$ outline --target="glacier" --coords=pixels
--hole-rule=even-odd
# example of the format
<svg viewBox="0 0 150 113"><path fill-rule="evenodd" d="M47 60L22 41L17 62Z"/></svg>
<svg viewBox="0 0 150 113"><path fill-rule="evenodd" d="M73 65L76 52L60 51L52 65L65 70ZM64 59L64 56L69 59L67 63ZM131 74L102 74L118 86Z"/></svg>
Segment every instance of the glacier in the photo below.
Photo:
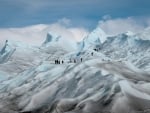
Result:
<svg viewBox="0 0 150 113"><path fill-rule="evenodd" d="M39 46L33 46L20 42L10 40L6 40L4 45L0 52L0 113L150 113L150 42L148 33L148 29L142 33L135 34L130 32L119 34L115 36L108 36L103 32L101 28L98 27L79 42L75 42L75 41L50 32L48 32L45 41ZM59 64L55 64L55 60L64 61Z"/></svg>

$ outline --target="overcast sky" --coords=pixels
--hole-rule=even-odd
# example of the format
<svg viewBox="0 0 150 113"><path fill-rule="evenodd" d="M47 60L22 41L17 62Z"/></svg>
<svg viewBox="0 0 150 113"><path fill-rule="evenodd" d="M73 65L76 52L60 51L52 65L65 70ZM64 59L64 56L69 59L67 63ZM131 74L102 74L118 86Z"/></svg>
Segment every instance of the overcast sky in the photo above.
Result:
<svg viewBox="0 0 150 113"><path fill-rule="evenodd" d="M36 24L50 24L55 22L62 18L67 18L71 20L73 26L81 26L90 28L94 28L97 24L99 20L100 20L106 15L110 15L112 19L117 18L121 18L134 17L139 18L148 17L150 14L150 1L148 0L0 0L0 26L1 28L6 27L19 27L31 25Z"/></svg>

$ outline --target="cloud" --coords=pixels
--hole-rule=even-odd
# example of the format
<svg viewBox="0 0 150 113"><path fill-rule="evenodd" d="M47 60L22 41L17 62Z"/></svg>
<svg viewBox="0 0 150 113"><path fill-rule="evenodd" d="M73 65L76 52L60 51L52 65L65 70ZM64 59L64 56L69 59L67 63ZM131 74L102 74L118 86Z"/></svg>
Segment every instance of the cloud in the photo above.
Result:
<svg viewBox="0 0 150 113"><path fill-rule="evenodd" d="M79 27L67 27L64 25L62 25L62 21L63 22L66 24L68 24L70 22L69 19L64 18L58 22L51 24L47 25L45 24L41 24L35 25L19 28L4 28L6 29L1 28L0 31L0 39L1 45L6 39L8 40L12 40L19 41L27 43L31 45L41 45L44 41L46 38L47 33L50 32L61 35L62 37L69 38L73 40L78 41L82 39L82 38L88 34L88 31L86 29Z"/></svg>
<svg viewBox="0 0 150 113"><path fill-rule="evenodd" d="M67 18L61 18L63 19L59 19L58 22L60 24L66 26L70 26L71 24L71 20Z"/></svg>
<svg viewBox="0 0 150 113"><path fill-rule="evenodd" d="M101 28L109 35L114 35L129 31L131 31L135 33L139 32L143 30L150 25L150 18L142 18L128 17L129 18L124 18L110 19L112 18L108 19L109 18L102 20L100 20L99 23L100 28Z"/></svg>
<svg viewBox="0 0 150 113"><path fill-rule="evenodd" d="M62 24L55 23L57 24L53 24L48 27L47 30L48 31L58 34L59 34L63 37L74 39L76 41L78 41L85 37L88 33L88 31L84 28L80 28L76 27L66 28L67 27L60 25Z"/></svg>
<svg viewBox="0 0 150 113"><path fill-rule="evenodd" d="M104 20L110 20L111 18L111 16L109 15L105 15L101 18Z"/></svg>

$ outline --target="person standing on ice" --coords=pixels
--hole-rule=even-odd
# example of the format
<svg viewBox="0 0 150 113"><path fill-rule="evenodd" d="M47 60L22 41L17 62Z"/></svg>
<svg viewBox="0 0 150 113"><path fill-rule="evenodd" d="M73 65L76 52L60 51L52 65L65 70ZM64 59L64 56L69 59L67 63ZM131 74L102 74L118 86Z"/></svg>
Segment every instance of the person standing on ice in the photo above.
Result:
<svg viewBox="0 0 150 113"><path fill-rule="evenodd" d="M59 64L58 58L56 61L56 64Z"/></svg>
<svg viewBox="0 0 150 113"><path fill-rule="evenodd" d="M58 64L58 60L55 60L55 64Z"/></svg>
<svg viewBox="0 0 150 113"><path fill-rule="evenodd" d="M81 63L83 61L82 57L81 59Z"/></svg>
<svg viewBox="0 0 150 113"><path fill-rule="evenodd" d="M74 59L74 63L76 63L76 59Z"/></svg>

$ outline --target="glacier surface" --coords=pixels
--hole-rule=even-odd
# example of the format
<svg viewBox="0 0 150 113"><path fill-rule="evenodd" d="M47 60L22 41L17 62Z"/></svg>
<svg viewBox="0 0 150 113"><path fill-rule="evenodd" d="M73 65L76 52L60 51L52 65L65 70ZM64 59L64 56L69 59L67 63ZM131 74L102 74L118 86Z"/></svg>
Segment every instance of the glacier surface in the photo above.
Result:
<svg viewBox="0 0 150 113"><path fill-rule="evenodd" d="M49 32L46 39L41 46L37 47L32 46L18 42L7 40L0 52L0 113L150 113L150 40L148 40L149 35L147 35L148 29L142 33L135 34L130 32L120 34L109 38L100 28L97 28L80 42L75 42L55 34ZM56 60L60 60L60 64L55 63Z"/></svg>

